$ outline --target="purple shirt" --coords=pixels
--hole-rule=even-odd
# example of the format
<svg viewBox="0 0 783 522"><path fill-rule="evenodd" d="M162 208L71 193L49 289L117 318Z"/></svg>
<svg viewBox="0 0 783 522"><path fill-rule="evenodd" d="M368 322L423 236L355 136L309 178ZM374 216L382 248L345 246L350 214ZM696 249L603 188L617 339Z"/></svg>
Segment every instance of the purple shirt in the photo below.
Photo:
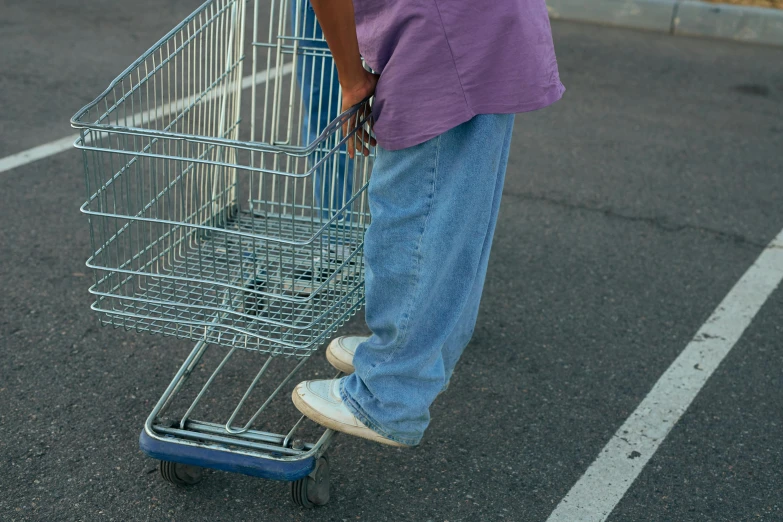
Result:
<svg viewBox="0 0 783 522"><path fill-rule="evenodd" d="M565 90L560 81L545 0L353 0L360 51L368 64L381 75L376 90L373 112L375 120L374 131L380 145L386 149L395 150L419 144L467 121L477 114L494 113L519 113L538 109L556 102Z"/></svg>

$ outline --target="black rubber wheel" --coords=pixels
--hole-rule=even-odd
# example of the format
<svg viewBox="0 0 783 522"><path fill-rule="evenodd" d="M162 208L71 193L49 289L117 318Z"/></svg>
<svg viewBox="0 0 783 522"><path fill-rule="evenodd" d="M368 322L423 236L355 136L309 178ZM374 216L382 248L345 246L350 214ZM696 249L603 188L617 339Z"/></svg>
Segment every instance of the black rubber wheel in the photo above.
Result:
<svg viewBox="0 0 783 522"><path fill-rule="evenodd" d="M159 471L164 480L179 486L187 486L199 483L203 477L203 469L199 467L173 462L160 460L159 465Z"/></svg>
<svg viewBox="0 0 783 522"><path fill-rule="evenodd" d="M328 458L324 455L317 461L315 470L308 476L291 483L290 487L293 502L297 505L308 509L313 507L326 505L329 501L330 497L330 476Z"/></svg>

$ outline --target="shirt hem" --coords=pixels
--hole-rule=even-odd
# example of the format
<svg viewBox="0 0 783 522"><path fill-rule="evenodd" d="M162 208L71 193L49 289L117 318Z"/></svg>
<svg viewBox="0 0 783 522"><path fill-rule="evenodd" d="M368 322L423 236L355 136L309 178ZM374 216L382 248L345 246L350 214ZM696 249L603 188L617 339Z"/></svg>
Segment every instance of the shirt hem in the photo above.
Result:
<svg viewBox="0 0 783 522"><path fill-rule="evenodd" d="M448 131L480 114L509 114L530 112L550 106L562 98L565 88L561 82L547 90L545 94L534 100L522 103L504 104L493 103L483 104L472 107L466 112L462 112L444 121L434 129L429 132L406 136L401 138L386 138L376 135L379 146L390 151L399 150L419 145Z"/></svg>

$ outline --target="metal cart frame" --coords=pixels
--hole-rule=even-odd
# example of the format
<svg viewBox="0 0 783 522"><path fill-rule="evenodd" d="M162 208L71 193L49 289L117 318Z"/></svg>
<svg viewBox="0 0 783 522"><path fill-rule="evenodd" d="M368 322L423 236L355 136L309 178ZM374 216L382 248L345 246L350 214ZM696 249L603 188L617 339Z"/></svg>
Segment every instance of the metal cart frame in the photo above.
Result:
<svg viewBox="0 0 783 522"><path fill-rule="evenodd" d="M159 460L162 477L181 486L200 481L202 467L291 482L294 502L308 508L329 501L327 449L335 434L327 429L308 443L301 436L308 420L302 416L281 434L258 428L271 404L289 399L283 391L309 358L364 302L363 235L370 220L366 190L374 156L347 158L344 144L369 123L369 99L340 115L336 70L307 0L274 0L264 5L255 0L208 0L119 75L100 96L70 119L81 135L74 145L83 152L88 200L80 207L89 219L92 254L87 263L94 273L94 308L105 325L196 341L194 347L148 417L140 437L141 450ZM214 414L206 397L220 396L219 384L240 354L255 356L256 373L227 419L205 420L199 415ZM245 423L237 422L275 366L291 366ZM189 399L185 391L196 374L204 376ZM247 55L252 56L252 75L242 77ZM246 38L246 19L252 9L252 37ZM249 108L241 94L251 88ZM174 406L183 398L184 414ZM203 370L211 358L215 369Z"/></svg>

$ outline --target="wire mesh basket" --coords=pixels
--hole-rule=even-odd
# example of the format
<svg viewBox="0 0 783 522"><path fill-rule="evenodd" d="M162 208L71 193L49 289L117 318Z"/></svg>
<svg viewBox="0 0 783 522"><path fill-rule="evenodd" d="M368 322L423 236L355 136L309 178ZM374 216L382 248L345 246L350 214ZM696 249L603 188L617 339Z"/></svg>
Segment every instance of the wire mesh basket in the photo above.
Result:
<svg viewBox="0 0 783 522"><path fill-rule="evenodd" d="M334 66L319 30L306 14L307 0L273 1L260 16L256 7L251 38L245 38L246 2L238 0L210 0L176 27L126 70L99 97L70 120L81 134L75 145L83 151L88 198L81 209L89 218L92 252L87 264L94 271L94 310L100 312L103 324L283 355L307 356L363 303L363 237L370 220L366 192L373 156L348 158L344 146L366 122L369 100L343 114L338 114L339 87ZM243 78L246 56L252 55L252 74ZM349 120L357 123L345 134L341 128ZM243 97L243 90L250 89L250 101Z"/></svg>

